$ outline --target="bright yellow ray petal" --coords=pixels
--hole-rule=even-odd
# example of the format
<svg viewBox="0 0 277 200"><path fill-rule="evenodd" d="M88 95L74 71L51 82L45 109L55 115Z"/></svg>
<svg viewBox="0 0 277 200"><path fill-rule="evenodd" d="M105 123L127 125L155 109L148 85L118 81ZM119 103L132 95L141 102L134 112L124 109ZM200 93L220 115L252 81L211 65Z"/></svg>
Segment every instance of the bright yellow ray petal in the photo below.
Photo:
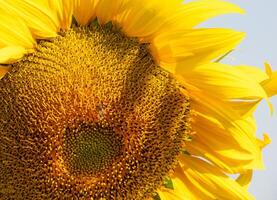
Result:
<svg viewBox="0 0 277 200"><path fill-rule="evenodd" d="M260 102L260 100L254 100L252 101L229 101L228 103L232 108L238 112L238 114L242 116L243 117L252 116Z"/></svg>
<svg viewBox="0 0 277 200"><path fill-rule="evenodd" d="M209 64L202 65L192 68L190 68L185 66L177 72L177 73L182 75L187 82L197 87L206 92L208 96L214 96L220 98L224 100L231 99L259 100L263 98L268 98L264 90L258 82L236 68L231 66L218 63L211 63Z"/></svg>
<svg viewBox="0 0 277 200"><path fill-rule="evenodd" d="M253 174L253 170L247 170L247 171L241 174L240 175L236 180L240 185L246 189L248 189L249 186L252 179Z"/></svg>
<svg viewBox="0 0 277 200"><path fill-rule="evenodd" d="M6 46L13 45L17 46L21 46L28 49L32 49L33 48L35 43L36 43L32 36L30 31L24 22L18 17L14 15L10 14L9 14L3 10L0 9L0 48Z"/></svg>
<svg viewBox="0 0 277 200"><path fill-rule="evenodd" d="M249 66L241 65L240 66L236 66L236 68L240 70L246 74L254 80L259 83L260 83L265 80L269 78L269 77L265 72L258 68L253 66Z"/></svg>
<svg viewBox="0 0 277 200"><path fill-rule="evenodd" d="M270 64L267 62L265 62L264 65L265 71L268 76L271 76L273 72L273 71Z"/></svg>
<svg viewBox="0 0 277 200"><path fill-rule="evenodd" d="M185 185L183 183L178 177L174 176L171 179L173 183L174 191L175 194L178 194L178 196L182 197L183 200L185 199L190 200L197 200L198 198L194 194L190 192L189 188Z"/></svg>
<svg viewBox="0 0 277 200"><path fill-rule="evenodd" d="M9 67L5 67L0 65L0 79L2 79L6 73L10 71L11 68Z"/></svg>
<svg viewBox="0 0 277 200"><path fill-rule="evenodd" d="M26 24L30 29L33 35L37 38L48 38L55 37L60 28L59 25L58 20L46 4L46 3L41 1L27 0L6 0L1 2L2 9L4 9L8 12L12 13L22 18Z"/></svg>
<svg viewBox="0 0 277 200"><path fill-rule="evenodd" d="M250 78L260 84L267 95L269 98L277 93L276 85L275 87L274 80L277 78L272 77L273 72L269 64L265 62L265 71L262 70L256 67L248 66L237 66L235 67L244 73ZM241 114L245 115L253 113L252 111L255 110L255 109L260 101L261 100L254 102L244 102L244 106L242 103L237 103L239 104L234 103L234 108L238 109L238 110ZM267 100L269 107L271 115L274 111L273 105Z"/></svg>
<svg viewBox="0 0 277 200"><path fill-rule="evenodd" d="M264 133L263 136L263 140L258 139L257 141L260 147L263 148L267 146L267 145L271 143L271 140L268 134Z"/></svg>
<svg viewBox="0 0 277 200"><path fill-rule="evenodd" d="M119 11L125 5L127 1L125 0L100 0L102 1L98 1L98 2L95 9L96 9L96 15L98 20L100 24L104 24L114 19L115 16Z"/></svg>
<svg viewBox="0 0 277 200"><path fill-rule="evenodd" d="M48 0L50 9L55 13L59 21L60 27L65 30L69 29L71 25L73 12L73 1L71 0Z"/></svg>
<svg viewBox="0 0 277 200"><path fill-rule="evenodd" d="M95 9L98 2L98 0L74 0L74 10L73 12L75 17L77 21L80 25L85 25L89 23L90 21L91 20L96 17L96 11Z"/></svg>
<svg viewBox="0 0 277 200"><path fill-rule="evenodd" d="M128 0L124 5L121 10L118 14L115 19L115 23L121 27L122 29L128 36L146 38L151 38L151 35L154 35L166 21L164 20L171 14L181 5L179 0L170 1L168 0L163 1L157 0Z"/></svg>
<svg viewBox="0 0 277 200"><path fill-rule="evenodd" d="M198 115L192 125L192 127L195 132L195 134L192 141L188 143L185 148L193 155L201 156L209 160L218 166L226 172L231 173L236 173L242 171L246 169L259 168L263 168L261 157L261 152L254 135L256 131L254 124L245 119L246 122L242 121L237 121L237 123L245 129L243 132L237 129L227 129L215 119L207 116L202 116L198 114ZM252 133L252 136L247 135Z"/></svg>
<svg viewBox="0 0 277 200"><path fill-rule="evenodd" d="M231 173L243 171L246 169L259 168L263 168L263 165L261 153L261 149L254 135L255 125L253 121L243 118L227 103L219 99L209 97L209 91L203 91L184 83L185 86L191 98L191 108L196 111L197 117L196 115L195 120L201 120L196 122L195 126L192 125L192 129L196 128L194 139L184 148L188 148L193 153L202 156L212 161L226 171ZM198 139L197 133L199 137Z"/></svg>
<svg viewBox="0 0 277 200"><path fill-rule="evenodd" d="M235 46L244 38L244 33L238 32L230 29L212 28L200 28L202 29L184 30L174 31L168 32L164 32L156 36L151 43L151 49L157 62L171 72L175 72L175 66L177 71L182 71L183 68L186 68L210 61L226 53L235 48Z"/></svg>
<svg viewBox="0 0 277 200"><path fill-rule="evenodd" d="M189 188L185 185L184 184L180 178L176 176L175 177L176 173L175 171L175 175L174 173L173 176L170 177L173 185L173 189L168 189L163 187L161 188L157 191L161 200L170 200L168 199L177 200L198 200L198 197L194 195L194 194L190 192ZM180 170L180 166L179 169L177 166L176 171L177 171Z"/></svg>
<svg viewBox="0 0 277 200"><path fill-rule="evenodd" d="M190 199L185 198L182 196L180 196L176 194L175 190L163 189L164 190L159 190L157 191L161 200L170 200L168 199L173 200L192 200Z"/></svg>
<svg viewBox="0 0 277 200"><path fill-rule="evenodd" d="M182 181L179 177L175 176L177 171L181 169L177 167L175 170L175 174L171 177L171 180L173 184L173 189L162 188L158 190L158 193L161 199L162 200L174 199L179 200L198 200L198 197L191 193L189 189Z"/></svg>
<svg viewBox="0 0 277 200"><path fill-rule="evenodd" d="M226 199L233 200L235 199L240 200L246 200L255 199L248 192L235 181L230 178L223 173L216 167L200 159L191 156L181 155L179 159L180 166L182 170L176 170L176 176L180 178L183 182L190 190L190 192L199 197L198 199L212 200L217 199Z"/></svg>
<svg viewBox="0 0 277 200"><path fill-rule="evenodd" d="M269 64L267 63L265 63L265 72L260 69L254 67L246 66L239 66L235 67L237 68L245 73L254 80L261 84L264 89L269 97L273 96L277 94L277 72L273 72Z"/></svg>
<svg viewBox="0 0 277 200"><path fill-rule="evenodd" d="M268 80L266 80L261 83L263 87L267 93L267 94L269 97L273 96L277 94L277 71L273 72Z"/></svg>
<svg viewBox="0 0 277 200"><path fill-rule="evenodd" d="M177 30L183 29L189 29L213 17L224 14L233 13L245 13L242 9L235 5L231 3L225 1L215 0L196 0L198 1L193 1L185 4L184 6L180 7L179 8L176 12L171 15L168 21L163 28L166 30L170 30L171 28Z"/></svg>
<svg viewBox="0 0 277 200"><path fill-rule="evenodd" d="M23 57L25 53L27 53L26 49L20 46L8 46L6 47L0 48L0 64L8 64L13 63L19 60Z"/></svg>

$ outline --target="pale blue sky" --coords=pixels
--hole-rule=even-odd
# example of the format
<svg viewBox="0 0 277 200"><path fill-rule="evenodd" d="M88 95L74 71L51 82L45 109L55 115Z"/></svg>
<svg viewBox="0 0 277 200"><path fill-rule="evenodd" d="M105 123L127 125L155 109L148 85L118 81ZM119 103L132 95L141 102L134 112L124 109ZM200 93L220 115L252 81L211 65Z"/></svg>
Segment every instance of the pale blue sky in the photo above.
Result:
<svg viewBox="0 0 277 200"><path fill-rule="evenodd" d="M245 0L228 0L238 5L239 5L246 10L246 15L230 15L222 17L218 17L202 24L201 26L216 27L229 27L246 32L247 34L246 38L236 50L224 60L225 63L237 65L240 64L246 64L256 66L263 68L264 61L268 61L274 70L277 70L277 0L253 0L249 1ZM253 181L250 187L250 192L255 196L257 200L277 200L277 188L276 190L277 182L277 97L273 97L271 101L275 107L276 112L274 116L270 117L266 103L261 104L256 113L256 117L258 126L258 135L261 136L263 132L268 132L272 140L271 144L265 148L263 153L266 167L266 170L255 172Z"/></svg>

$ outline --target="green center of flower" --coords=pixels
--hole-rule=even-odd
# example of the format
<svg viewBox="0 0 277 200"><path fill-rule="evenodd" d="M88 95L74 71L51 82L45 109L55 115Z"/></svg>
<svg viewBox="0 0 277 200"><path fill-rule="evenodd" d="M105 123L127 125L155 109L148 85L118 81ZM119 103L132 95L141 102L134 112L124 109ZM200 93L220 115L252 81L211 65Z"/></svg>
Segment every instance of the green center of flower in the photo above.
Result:
<svg viewBox="0 0 277 200"><path fill-rule="evenodd" d="M164 179L173 168L184 141L189 132L189 98L182 93L176 80L168 73L155 64L149 52L147 44L142 44L135 38L128 38L114 27L93 25L88 27L74 27L49 41L39 41L35 52L12 66L12 71L0 80L0 183L15 193L7 195L10 199L28 199L32 197L39 199L59 199L63 198L74 199L145 199L151 197L158 187L162 184Z"/></svg>
<svg viewBox="0 0 277 200"><path fill-rule="evenodd" d="M122 138L117 137L114 131L109 128L98 125L90 126L92 125L82 125L75 129L67 129L65 135L64 141L63 156L68 164L69 169L72 173L77 175L79 174L94 175L101 171L101 169L108 167L114 160L118 156L122 153Z"/></svg>

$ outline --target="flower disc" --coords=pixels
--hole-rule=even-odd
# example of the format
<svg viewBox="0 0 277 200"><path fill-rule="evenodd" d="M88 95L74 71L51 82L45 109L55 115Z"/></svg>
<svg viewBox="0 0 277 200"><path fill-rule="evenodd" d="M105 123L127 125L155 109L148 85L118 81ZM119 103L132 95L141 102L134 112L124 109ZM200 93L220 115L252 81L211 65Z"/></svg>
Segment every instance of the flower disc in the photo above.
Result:
<svg viewBox="0 0 277 200"><path fill-rule="evenodd" d="M156 65L148 51L148 44L140 44L136 39L128 38L118 31L108 26L104 27L94 26L86 28L74 28L65 32L51 41L40 41L34 53L27 56L21 61L13 65L12 71L0 81L0 198L29 199L102 199L144 199L152 196L173 167L182 146L182 142L189 130L188 120L189 110L189 100L184 95L173 77Z"/></svg>

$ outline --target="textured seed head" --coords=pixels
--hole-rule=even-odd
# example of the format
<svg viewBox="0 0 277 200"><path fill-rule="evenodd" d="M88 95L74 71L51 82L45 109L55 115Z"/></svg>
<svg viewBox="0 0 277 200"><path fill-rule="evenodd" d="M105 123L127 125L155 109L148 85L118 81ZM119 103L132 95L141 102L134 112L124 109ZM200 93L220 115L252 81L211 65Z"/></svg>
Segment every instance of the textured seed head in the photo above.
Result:
<svg viewBox="0 0 277 200"><path fill-rule="evenodd" d="M151 196L172 168L179 152L184 138L189 131L188 119L189 113L189 100L181 93L175 80L166 72L156 65L148 52L147 44L141 44L135 39L129 38L113 28L95 26L84 28L74 28L64 33L51 41L40 41L34 54L26 56L22 61L12 66L13 70L0 81L0 199L119 199L143 199Z"/></svg>
<svg viewBox="0 0 277 200"><path fill-rule="evenodd" d="M83 124L77 128L73 129L68 128L65 132L64 137L62 149L63 153L62 157L65 158L64 161L67 167L71 174L79 175L81 174L89 176L93 175L97 175L101 170L106 168L111 165L115 158L123 154L123 144L122 137L114 132L110 127L106 127L102 125L91 123L93 124L87 125Z"/></svg>

